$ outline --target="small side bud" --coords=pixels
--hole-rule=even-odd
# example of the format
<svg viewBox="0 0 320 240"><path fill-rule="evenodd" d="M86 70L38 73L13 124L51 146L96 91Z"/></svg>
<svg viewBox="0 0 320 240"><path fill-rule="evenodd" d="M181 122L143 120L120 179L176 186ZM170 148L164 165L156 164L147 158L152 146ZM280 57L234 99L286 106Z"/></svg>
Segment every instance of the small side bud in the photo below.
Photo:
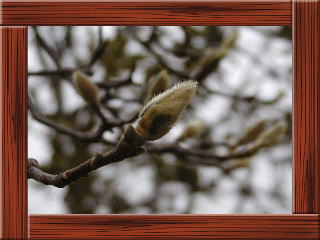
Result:
<svg viewBox="0 0 320 240"><path fill-rule="evenodd" d="M192 80L188 80L177 84L170 89L155 97L147 103L140 113L139 119L136 128L137 133L141 135L143 139L147 141L151 141L156 140L164 136L173 126L178 120L182 112L193 96L196 90L197 82Z"/></svg>
<svg viewBox="0 0 320 240"><path fill-rule="evenodd" d="M238 146L249 143L257 139L258 136L265 130L267 123L267 121L266 120L263 120L256 122L253 126L249 127L239 139L233 144L231 145L235 146Z"/></svg>
<svg viewBox="0 0 320 240"><path fill-rule="evenodd" d="M146 101L148 101L155 96L163 92L168 89L169 85L169 76L167 71L166 70L162 70L157 76L156 78L151 84L149 88L147 98L146 96Z"/></svg>
<svg viewBox="0 0 320 240"><path fill-rule="evenodd" d="M196 78L197 76L198 81L200 81L206 78L210 73L215 71L218 69L220 62L227 54L229 50L230 49L228 49L224 47L221 47L217 49L208 49L204 54L204 56L200 59L198 63L195 67L195 72L197 73Z"/></svg>
<svg viewBox="0 0 320 240"><path fill-rule="evenodd" d="M183 141L186 139L196 137L202 134L205 128L205 124L203 120L194 120L190 122L185 126L185 127L183 131L179 137L178 136L177 141Z"/></svg>
<svg viewBox="0 0 320 240"><path fill-rule="evenodd" d="M100 102L98 95L98 89L96 85L90 81L88 76L82 72L77 70L78 71L73 72L72 77L74 85L77 91L82 97L85 101L94 106L99 106Z"/></svg>
<svg viewBox="0 0 320 240"><path fill-rule="evenodd" d="M272 146L278 143L280 143L279 142L285 133L287 129L287 123L284 121L279 121L273 126L269 128L263 132L261 134L257 140L258 145L259 145L262 147L267 147Z"/></svg>

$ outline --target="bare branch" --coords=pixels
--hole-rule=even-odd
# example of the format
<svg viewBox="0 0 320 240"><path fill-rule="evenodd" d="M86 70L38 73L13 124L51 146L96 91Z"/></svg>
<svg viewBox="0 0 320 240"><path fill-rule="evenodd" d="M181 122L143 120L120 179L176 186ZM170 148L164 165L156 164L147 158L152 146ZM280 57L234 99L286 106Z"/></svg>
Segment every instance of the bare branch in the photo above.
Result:
<svg viewBox="0 0 320 240"><path fill-rule="evenodd" d="M39 46L40 46L44 49L54 62L57 67L60 68L60 57L58 53L55 49L48 45L46 41L42 38L37 29L37 27L33 27L33 28L35 35L37 42L38 40Z"/></svg>
<svg viewBox="0 0 320 240"><path fill-rule="evenodd" d="M30 157L28 160L28 178L33 179L46 185L52 185L59 188L62 188L71 183L79 179L79 178L87 176L87 174L99 168L107 165L112 163L121 161L129 157L132 157L142 153L145 150L141 147L146 143L130 124L129 124L124 133L123 136L118 143L113 149L109 151L104 153L100 153L95 155L81 164L71 169L69 169L57 175L54 175L43 172L39 167L38 161Z"/></svg>
<svg viewBox="0 0 320 240"><path fill-rule="evenodd" d="M197 163L203 163L207 165L216 165L214 164L225 160L241 158L249 157L255 154L259 149L250 146L247 148L241 151L224 155L219 155L211 153L211 152L193 149L181 147L179 144L173 143L159 145L151 144L152 143L148 144L144 147L147 152L160 153L171 153L182 156L191 156L199 158ZM219 161L212 164L207 160L210 159L210 161ZM204 161L201 159L203 157Z"/></svg>
<svg viewBox="0 0 320 240"><path fill-rule="evenodd" d="M114 127L121 127L136 120L139 114L138 113L126 120L118 119L113 119L111 120L107 119L100 108L92 108L97 114L103 123L99 125L97 129L86 132L79 131L59 124L46 117L39 112L34 106L30 97L28 97L28 107L33 118L42 123L52 128L61 133L77 139L81 140L85 142L96 142L101 141L109 145L114 145L114 143L104 139L102 139L102 134L106 131L111 129Z"/></svg>
<svg viewBox="0 0 320 240"><path fill-rule="evenodd" d="M74 70L75 69L67 68L61 68L63 69L53 70L47 70L32 72L28 72L28 75L31 76L52 76L67 77L71 75Z"/></svg>
<svg viewBox="0 0 320 240"><path fill-rule="evenodd" d="M99 129L94 131L84 132L78 131L68 127L60 125L44 116L39 112L37 111L29 96L28 101L28 107L33 118L42 123L52 128L61 133L69 136L75 138L80 139L84 141L92 142L96 141L101 140L101 137L104 131L104 129L102 125L98 128Z"/></svg>
<svg viewBox="0 0 320 240"><path fill-rule="evenodd" d="M274 99L268 100L263 100L259 99L255 96L242 96L238 94L229 94L216 90L210 89L204 86L202 86L202 90L203 89L208 93L231 99L235 101L241 101L253 104L257 104L268 105L276 103L277 101L281 99L282 95L281 96L281 91Z"/></svg>

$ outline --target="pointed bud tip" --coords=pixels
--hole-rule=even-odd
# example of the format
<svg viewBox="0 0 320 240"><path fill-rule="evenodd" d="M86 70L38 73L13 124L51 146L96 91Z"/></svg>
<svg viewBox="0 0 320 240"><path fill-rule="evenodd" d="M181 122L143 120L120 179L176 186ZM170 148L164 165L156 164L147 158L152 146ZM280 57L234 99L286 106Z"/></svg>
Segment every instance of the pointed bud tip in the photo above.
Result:
<svg viewBox="0 0 320 240"><path fill-rule="evenodd" d="M193 80L187 80L178 83L171 88L153 97L143 108L140 113L140 117L142 117L146 111L148 109L153 105L158 104L159 102L163 102L166 98L166 102L170 102L170 100L177 100L184 99L186 103L187 102L192 98L196 90L198 84L199 83ZM178 95L182 95L180 97L176 96Z"/></svg>

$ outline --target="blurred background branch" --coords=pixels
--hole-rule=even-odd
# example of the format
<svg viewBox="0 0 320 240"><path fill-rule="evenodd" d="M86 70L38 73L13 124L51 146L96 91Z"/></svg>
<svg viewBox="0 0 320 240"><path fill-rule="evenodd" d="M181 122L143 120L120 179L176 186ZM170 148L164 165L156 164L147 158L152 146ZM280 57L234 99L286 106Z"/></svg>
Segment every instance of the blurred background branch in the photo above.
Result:
<svg viewBox="0 0 320 240"><path fill-rule="evenodd" d="M145 152L120 163L116 163L91 173L85 178L81 178L59 191L30 181L29 209L35 213L42 210L37 196L55 194L59 204L51 207L51 214L60 209L61 213L279 213L291 212L291 34L291 29L286 27L185 27L35 27L30 29L29 48L29 155L39 161L41 171L50 173L54 176L80 165L98 153L110 151L121 138L126 124L135 122L141 109L151 97L158 94L182 80L193 79L198 82L198 91L175 128L163 138L144 146ZM92 104L79 95L72 80L72 74L76 71L82 71L97 89L99 105Z"/></svg>

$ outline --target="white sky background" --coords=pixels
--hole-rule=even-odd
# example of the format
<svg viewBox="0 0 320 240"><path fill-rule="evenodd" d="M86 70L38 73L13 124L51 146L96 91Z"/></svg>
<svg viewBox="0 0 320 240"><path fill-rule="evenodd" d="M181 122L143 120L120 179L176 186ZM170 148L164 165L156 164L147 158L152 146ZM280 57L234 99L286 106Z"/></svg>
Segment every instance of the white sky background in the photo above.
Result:
<svg viewBox="0 0 320 240"><path fill-rule="evenodd" d="M269 38L265 33L276 29L279 27L255 27L259 32L250 27L238 27L239 37L236 44L241 51L233 51L223 60L218 72L214 77L226 79L226 85L222 86L214 81L210 83L209 87L220 90L227 93L231 93L240 87L246 86L244 93L249 94L257 93L260 98L266 100L272 99L278 94L280 89L286 94L277 106L280 114L283 109L291 109L292 95L290 82L287 78L292 66L291 49L291 42L278 38ZM221 178L217 187L208 194L199 193L195 196L193 213L221 213L225 214L234 213L239 203L236 191L242 180L246 178L246 174L251 174L255 198L259 200L259 211L268 205L268 209L264 212L273 213L291 213L292 183L292 169L286 165L273 165L268 161L268 157L263 151L256 156L249 171L242 169L236 170L229 176L224 176L216 167L200 167L199 172L204 185L212 179ZM153 191L152 180L153 175L148 168L140 167L133 170L125 161L107 167L100 171L101 180L96 183L96 187L103 183L104 178L116 177L118 190L127 195L128 200L133 203L147 197ZM29 179L29 186L28 201L30 214L45 213L59 214L68 213L63 201L66 190L39 184ZM37 159L41 165L49 161L52 150L49 145L47 137L51 130L29 117L28 156ZM199 106L198 117L205 116L206 123L213 124L223 117L230 106L230 101L225 98L213 95L209 100ZM237 121L241 121L241 126L248 126L259 119L272 119L277 118L277 111L271 111L265 108L257 114L257 119L247 119L240 116L232 122L227 122L214 133L217 138L225 136L227 130L240 134L245 129L240 129ZM174 182L170 182L160 190L163 192L162 203L170 202L179 209L185 205L189 190ZM39 93L37 97L41 100L40 105L40 110L45 113L49 113L54 110L50 105L52 98L45 80L31 78L29 82L30 86L36 86ZM65 105L66 109L74 109L84 104L71 86L66 84L64 97L68 99ZM88 55L87 47L88 40L87 27L78 27L77 34L79 53L85 59ZM29 71L42 70L36 57L35 50L29 43L28 61ZM164 44L172 44L173 40L180 40L183 36L182 32L176 27L165 27L170 32L168 40L164 40ZM259 212L256 203L252 200L245 201L243 211L238 213L254 214ZM290 148L276 147L268 153L285 158L291 155L291 145ZM281 203L271 198L267 197L266 193L275 189L281 191L286 197L286 201ZM114 27L104 27L104 39L114 37ZM179 124L166 138L171 138L181 130ZM73 67L73 62L66 58L61 66L68 67ZM106 206L100 206L95 213L108 213ZM140 82L141 74L138 70L134 75L134 81ZM133 51L142 51L137 45L133 43L129 48ZM148 213L147 209L137 209L136 213ZM179 192L179 196L171 198L170 192ZM275 72L272 78L268 73L268 68ZM121 178L116 175L120 168L123 173ZM98 80L99 73L95 73L93 79ZM255 84L246 85L247 79ZM29 42L32 37L31 31L29 31ZM94 32L97 27L90 27Z"/></svg>

